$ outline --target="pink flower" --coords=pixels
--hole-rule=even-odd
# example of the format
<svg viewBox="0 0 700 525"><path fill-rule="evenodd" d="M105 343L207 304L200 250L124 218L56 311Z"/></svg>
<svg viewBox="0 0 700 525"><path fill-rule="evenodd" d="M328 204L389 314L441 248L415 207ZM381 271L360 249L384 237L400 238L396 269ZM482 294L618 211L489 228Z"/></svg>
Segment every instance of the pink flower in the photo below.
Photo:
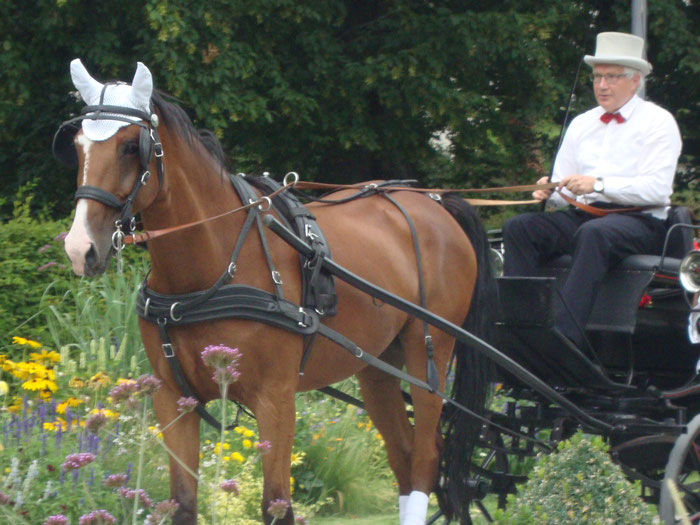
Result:
<svg viewBox="0 0 700 525"><path fill-rule="evenodd" d="M85 424L85 428L92 433L97 434L100 428L102 428L107 422L107 417L101 410L91 415L86 419Z"/></svg>
<svg viewBox="0 0 700 525"><path fill-rule="evenodd" d="M103 485L108 488L118 488L124 486L127 480L126 474L113 474L103 479Z"/></svg>
<svg viewBox="0 0 700 525"><path fill-rule="evenodd" d="M138 389L139 389L138 384L134 381L126 381L116 386L110 391L109 395L114 403L119 403L127 401L130 397L137 393Z"/></svg>
<svg viewBox="0 0 700 525"><path fill-rule="evenodd" d="M201 354L203 360L206 365L215 368L225 368L233 365L239 361L241 354L238 348L233 349L224 345L208 345Z"/></svg>
<svg viewBox="0 0 700 525"><path fill-rule="evenodd" d="M240 494L240 488L236 480L232 479L224 480L220 485L221 491L228 493L232 493L236 496Z"/></svg>
<svg viewBox="0 0 700 525"><path fill-rule="evenodd" d="M267 453L271 450L272 446L270 442L266 440L256 444L255 447L258 452L262 455Z"/></svg>
<svg viewBox="0 0 700 525"><path fill-rule="evenodd" d="M96 459L95 455L91 453L79 453L75 454L71 454L67 455L63 464L63 468L68 471L76 470L92 462Z"/></svg>
<svg viewBox="0 0 700 525"><path fill-rule="evenodd" d="M147 395L151 395L157 391L161 387L162 383L161 380L152 375L141 375L136 381L138 388L139 393Z"/></svg>
<svg viewBox="0 0 700 525"><path fill-rule="evenodd" d="M197 407L198 403L197 399L190 397L181 397L177 402L177 408L178 412L183 414L191 412Z"/></svg>
<svg viewBox="0 0 700 525"><path fill-rule="evenodd" d="M114 517L110 513L105 510L96 510L84 515L79 518L79 525L113 525L116 521Z"/></svg>
<svg viewBox="0 0 700 525"><path fill-rule="evenodd" d="M126 487L122 487L117 490L119 494L126 499L133 499L137 497L142 504L146 507L153 507L153 501L145 491L146 490L140 489L136 490L132 489L127 489Z"/></svg>
<svg viewBox="0 0 700 525"><path fill-rule="evenodd" d="M169 521L178 509L179 505L175 500L171 499L162 501L157 504L156 505L154 510L145 521L145 525L158 525L162 523L171 523Z"/></svg>
<svg viewBox="0 0 700 525"><path fill-rule="evenodd" d="M228 365L230 366L216 368L212 377L215 382L220 385L227 385L237 381L240 377L240 372L232 365Z"/></svg>
<svg viewBox="0 0 700 525"><path fill-rule="evenodd" d="M56 242L64 240L67 236L67 232L61 232L52 239Z"/></svg>
<svg viewBox="0 0 700 525"><path fill-rule="evenodd" d="M54 515L50 516L44 521L42 525L68 525L69 523L68 518L60 513L59 515Z"/></svg>
<svg viewBox="0 0 700 525"><path fill-rule="evenodd" d="M278 519L283 519L285 516L290 506L289 501L282 499L276 499L271 501L267 510L268 514L270 514L273 518Z"/></svg>

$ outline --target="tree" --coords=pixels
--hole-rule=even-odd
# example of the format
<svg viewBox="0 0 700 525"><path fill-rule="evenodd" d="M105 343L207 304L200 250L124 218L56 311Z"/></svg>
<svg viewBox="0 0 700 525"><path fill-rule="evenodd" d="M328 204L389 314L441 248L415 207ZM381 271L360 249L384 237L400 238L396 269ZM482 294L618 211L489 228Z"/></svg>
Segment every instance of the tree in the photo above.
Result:
<svg viewBox="0 0 700 525"><path fill-rule="evenodd" d="M629 1L589 2L518 0L437 0L285 0L185 2L181 0L150 0L140 4L113 1L46 0L24 3L0 0L1 65L0 96L0 217L7 217L18 188L32 181L36 184L34 208L60 217L71 210L75 174L58 166L49 154L52 135L60 122L80 110L67 72L70 59L80 56L97 79L131 79L138 60L151 68L157 87L179 98L198 126L213 129L231 155L231 170L252 173L297 171L306 179L348 183L375 178L418 178L424 185L478 187L530 181L549 170L576 67L584 53L592 53L597 31L629 29ZM697 173L698 137L698 28L700 17L695 0L657 0L650 5L649 57L657 72L648 85L648 96L676 113L685 140L683 184L689 184ZM581 74L574 102L574 113L592 105L591 88ZM449 134L449 150L441 153L430 141L439 133Z"/></svg>

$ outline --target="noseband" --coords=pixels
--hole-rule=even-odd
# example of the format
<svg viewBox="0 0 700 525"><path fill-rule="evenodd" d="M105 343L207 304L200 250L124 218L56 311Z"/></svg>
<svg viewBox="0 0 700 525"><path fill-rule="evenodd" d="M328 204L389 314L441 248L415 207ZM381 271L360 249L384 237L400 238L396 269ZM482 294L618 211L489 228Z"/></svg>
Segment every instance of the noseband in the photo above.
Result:
<svg viewBox="0 0 700 525"><path fill-rule="evenodd" d="M96 186L85 185L78 187L74 197L76 201L81 198L94 200L119 212L119 216L115 223L116 230L113 236L112 243L115 250L120 251L124 234L122 228L134 231L134 219L131 213L133 203L140 189L146 184L150 177L149 166L153 157L156 156L159 185L162 186L163 172L163 151L157 131L159 120L155 112L148 113L134 108L102 104L107 83L103 88L99 104L85 106L78 117L63 122L55 134L53 141L53 152L55 157L64 164L71 166L77 166L77 155L73 141L79 129L78 123L84 120L107 120L127 122L141 127L139 138L139 157L141 172L124 203L112 193ZM142 121L135 121L127 117L136 117Z"/></svg>

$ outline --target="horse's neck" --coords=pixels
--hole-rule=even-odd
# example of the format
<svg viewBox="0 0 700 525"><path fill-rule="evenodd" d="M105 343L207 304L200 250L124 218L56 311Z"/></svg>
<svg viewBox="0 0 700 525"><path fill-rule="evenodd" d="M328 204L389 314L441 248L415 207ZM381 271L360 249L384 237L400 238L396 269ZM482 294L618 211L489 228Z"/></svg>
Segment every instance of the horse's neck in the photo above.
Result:
<svg viewBox="0 0 700 525"><path fill-rule="evenodd" d="M148 249L152 267L149 284L154 290L164 293L181 293L204 289L212 285L227 268L232 249L245 217L245 213L238 213L164 236L149 242ZM198 221L219 215L240 206L241 202L226 178L210 159L194 154L185 146L167 148L164 142L165 160L165 183L162 195L147 209L142 212L144 228L148 230L166 228Z"/></svg>

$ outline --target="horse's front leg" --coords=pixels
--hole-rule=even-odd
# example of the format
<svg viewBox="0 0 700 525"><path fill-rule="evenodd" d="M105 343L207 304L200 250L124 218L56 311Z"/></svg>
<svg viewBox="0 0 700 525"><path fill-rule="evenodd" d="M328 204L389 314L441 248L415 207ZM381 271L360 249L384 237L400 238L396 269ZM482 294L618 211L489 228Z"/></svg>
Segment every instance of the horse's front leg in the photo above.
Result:
<svg viewBox="0 0 700 525"><path fill-rule="evenodd" d="M195 524L197 520L197 478L192 475L197 473L199 464L200 436L200 417L194 412L187 413L172 423L178 417L177 402L181 394L164 385L154 394L154 407L160 428L164 429L163 434L164 441L170 452L169 462L170 472L170 496L180 504L172 522L175 525L188 525Z"/></svg>
<svg viewBox="0 0 700 525"><path fill-rule="evenodd" d="M264 479L263 496L261 506L264 523L268 525L277 517L274 525L294 525L294 516L291 506L291 499L290 478L291 472L290 461L294 438L295 424L295 388L282 388L275 391L267 391L260 394L253 410L257 419L259 436L262 444L267 440L270 445L270 450L262 455L262 464ZM289 503L289 508L284 512L284 502ZM268 512L272 507L273 513Z"/></svg>

